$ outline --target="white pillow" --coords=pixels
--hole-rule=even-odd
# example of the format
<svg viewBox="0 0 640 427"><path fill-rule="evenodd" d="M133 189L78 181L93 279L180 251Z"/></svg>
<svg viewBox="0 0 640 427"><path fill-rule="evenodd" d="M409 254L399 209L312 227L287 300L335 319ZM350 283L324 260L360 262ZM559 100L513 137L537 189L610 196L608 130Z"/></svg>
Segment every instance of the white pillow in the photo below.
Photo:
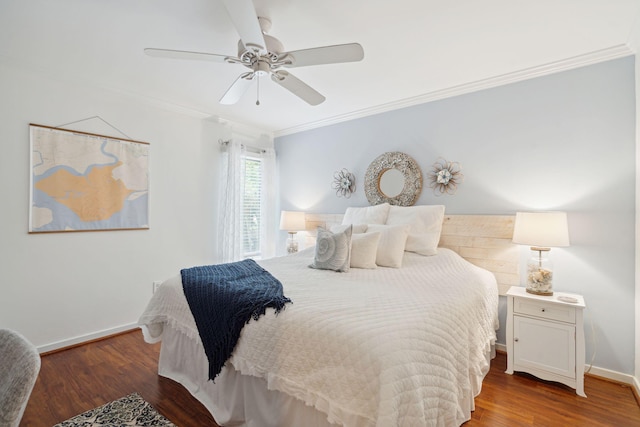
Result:
<svg viewBox="0 0 640 427"><path fill-rule="evenodd" d="M350 267L351 241L352 230L350 226L340 233L333 233L320 227L317 230L317 238L314 261L309 266L310 268L330 270L341 272L348 272Z"/></svg>
<svg viewBox="0 0 640 427"><path fill-rule="evenodd" d="M376 232L380 232L381 236L378 245L376 256L376 264L379 266L401 268L409 227L408 225L398 225L394 226L388 225L369 224L366 234Z"/></svg>
<svg viewBox="0 0 640 427"><path fill-rule="evenodd" d="M350 224L385 224L389 210L390 205L387 203L366 207L348 207L345 212L342 223L343 225Z"/></svg>
<svg viewBox="0 0 640 427"><path fill-rule="evenodd" d="M445 208L443 205L426 205L422 206L413 206L409 207L391 206L389 212L386 223L388 225L393 225L406 224L410 226L408 238L407 238L405 250L411 252L415 252L422 255L433 255L437 254L437 249L443 224Z"/></svg>
<svg viewBox="0 0 640 427"><path fill-rule="evenodd" d="M367 230L367 224L353 224L352 227L352 234L361 234L366 232ZM331 233L338 233L343 231L347 229L351 224L346 224L348 225L335 225L330 228Z"/></svg>
<svg viewBox="0 0 640 427"><path fill-rule="evenodd" d="M380 232L371 232L373 233L353 234L352 236L351 245L351 258L350 267L355 268L372 269L377 267L376 261L378 246L380 240L381 234Z"/></svg>

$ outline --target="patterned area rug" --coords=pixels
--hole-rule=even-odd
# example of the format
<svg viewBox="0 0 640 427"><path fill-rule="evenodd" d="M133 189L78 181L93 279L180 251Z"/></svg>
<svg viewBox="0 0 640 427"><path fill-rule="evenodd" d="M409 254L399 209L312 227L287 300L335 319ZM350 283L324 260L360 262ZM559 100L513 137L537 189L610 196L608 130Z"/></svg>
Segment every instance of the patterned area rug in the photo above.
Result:
<svg viewBox="0 0 640 427"><path fill-rule="evenodd" d="M136 392L129 395L91 410L58 424L53 427L75 427L79 426L86 427L113 426L149 426L176 427L173 423L160 414Z"/></svg>

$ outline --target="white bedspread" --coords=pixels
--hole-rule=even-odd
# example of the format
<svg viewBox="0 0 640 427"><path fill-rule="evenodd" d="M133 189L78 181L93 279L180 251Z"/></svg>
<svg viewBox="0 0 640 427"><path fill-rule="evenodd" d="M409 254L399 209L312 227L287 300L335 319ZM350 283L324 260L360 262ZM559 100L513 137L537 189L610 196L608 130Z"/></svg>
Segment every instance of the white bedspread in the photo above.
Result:
<svg viewBox="0 0 640 427"><path fill-rule="evenodd" d="M474 397L480 392L481 382L489 367L486 357L498 326L498 293L495 279L492 274L469 263L450 250L440 248L437 256L428 257L406 252L402 268L352 269L347 274L307 268L314 253L308 250L292 256L263 260L259 263L283 283L285 294L294 301L276 317L271 310L263 317L246 325L229 363L242 374L262 377L268 382L268 387L291 395L327 414L328 421L349 426L458 426L470 418ZM147 330L145 335L148 341L160 340L165 322L194 339L199 340L197 329L183 293L179 275L164 283L154 295L139 321Z"/></svg>

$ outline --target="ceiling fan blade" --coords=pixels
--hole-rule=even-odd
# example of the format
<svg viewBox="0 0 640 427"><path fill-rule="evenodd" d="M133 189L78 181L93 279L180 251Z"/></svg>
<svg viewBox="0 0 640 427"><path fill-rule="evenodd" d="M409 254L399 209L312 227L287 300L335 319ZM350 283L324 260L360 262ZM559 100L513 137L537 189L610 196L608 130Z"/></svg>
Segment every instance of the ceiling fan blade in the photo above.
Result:
<svg viewBox="0 0 640 427"><path fill-rule="evenodd" d="M255 8L253 4L252 0L223 0L223 2L232 22L239 34L241 40L246 48L263 53L266 52L266 46Z"/></svg>
<svg viewBox="0 0 640 427"><path fill-rule="evenodd" d="M357 43L349 43L351 44L334 45L300 50L281 53L281 59L290 59L292 63L283 66L290 68L314 65L361 61L364 57L364 52L362 46Z"/></svg>
<svg viewBox="0 0 640 427"><path fill-rule="evenodd" d="M251 84L255 75L252 71L241 75L240 75L226 92L220 100L221 104L229 105L236 104L243 95Z"/></svg>
<svg viewBox="0 0 640 427"><path fill-rule="evenodd" d="M148 56L157 57L176 59L201 60L216 62L225 62L225 59L231 57L223 55L199 52L186 51L165 49L145 48L144 51Z"/></svg>
<svg viewBox="0 0 640 427"><path fill-rule="evenodd" d="M271 74L272 80L309 104L313 106L318 105L325 101L326 98L318 92L294 76L283 70L280 70Z"/></svg>

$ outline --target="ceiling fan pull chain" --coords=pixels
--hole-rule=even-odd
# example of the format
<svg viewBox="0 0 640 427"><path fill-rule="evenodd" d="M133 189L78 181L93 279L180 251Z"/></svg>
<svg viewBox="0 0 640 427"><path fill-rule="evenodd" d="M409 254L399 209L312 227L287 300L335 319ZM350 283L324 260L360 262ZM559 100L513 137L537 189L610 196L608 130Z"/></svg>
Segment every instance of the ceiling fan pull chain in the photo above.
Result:
<svg viewBox="0 0 640 427"><path fill-rule="evenodd" d="M256 105L259 106L260 104L259 98L260 82L260 74L257 74L257 96Z"/></svg>

